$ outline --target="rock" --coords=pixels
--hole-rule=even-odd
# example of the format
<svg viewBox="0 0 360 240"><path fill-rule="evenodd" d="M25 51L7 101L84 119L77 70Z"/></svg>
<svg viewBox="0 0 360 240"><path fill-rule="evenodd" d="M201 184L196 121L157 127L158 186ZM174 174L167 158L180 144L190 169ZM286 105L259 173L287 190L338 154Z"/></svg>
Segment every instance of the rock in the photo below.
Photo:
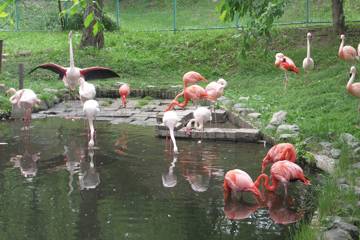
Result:
<svg viewBox="0 0 360 240"><path fill-rule="evenodd" d="M312 155L314 156L317 168L318 168L328 173L333 173L335 169L335 160L325 155L315 154Z"/></svg>
<svg viewBox="0 0 360 240"><path fill-rule="evenodd" d="M287 114L288 113L284 111L281 111L274 113L271 120L270 120L269 124L271 125L278 126L284 123L286 119Z"/></svg>
<svg viewBox="0 0 360 240"><path fill-rule="evenodd" d="M285 124L281 124L283 125L278 126L277 131L278 134L286 134L284 133L294 134L298 133L300 129L297 125L293 124L295 125Z"/></svg>
<svg viewBox="0 0 360 240"><path fill-rule="evenodd" d="M323 233L323 240L352 240L352 239L351 235L347 232L339 228L334 228L329 230L328 230Z"/></svg>
<svg viewBox="0 0 360 240"><path fill-rule="evenodd" d="M343 184L339 184L338 186L340 190L345 191L349 190L350 186L347 184L341 183Z"/></svg>
<svg viewBox="0 0 360 240"><path fill-rule="evenodd" d="M218 97L218 102L227 107L232 107L233 103L233 101L229 99L224 96L223 96L219 98Z"/></svg>
<svg viewBox="0 0 360 240"><path fill-rule="evenodd" d="M279 140L282 141L287 142L295 139L299 136L298 135L297 133L293 134L282 134L279 136Z"/></svg>
<svg viewBox="0 0 360 240"><path fill-rule="evenodd" d="M336 219L332 227L333 228L339 228L347 232L351 235L352 239L357 240L359 239L359 228L356 226L352 224L347 223L340 219Z"/></svg>
<svg viewBox="0 0 360 240"><path fill-rule="evenodd" d="M360 197L360 187L356 186L355 185L354 190L355 194L359 197Z"/></svg>
<svg viewBox="0 0 360 240"><path fill-rule="evenodd" d="M327 150L331 150L332 146L333 145L329 142L320 142L319 144L321 145L323 149Z"/></svg>
<svg viewBox="0 0 360 240"><path fill-rule="evenodd" d="M339 159L341 155L341 151L340 149L332 148L330 151L330 156L335 159Z"/></svg>
<svg viewBox="0 0 360 240"><path fill-rule="evenodd" d="M337 178L337 182L340 186L340 184L347 184L346 178L339 178L338 180Z"/></svg>
<svg viewBox="0 0 360 240"><path fill-rule="evenodd" d="M233 109L236 110L237 109L241 109L246 108L247 105L242 103L237 103L233 105Z"/></svg>
<svg viewBox="0 0 360 240"><path fill-rule="evenodd" d="M352 164L352 167L356 169L360 169L360 162L356 162L358 163Z"/></svg>
<svg viewBox="0 0 360 240"><path fill-rule="evenodd" d="M348 133L342 133L340 137L341 140L350 147L354 149L360 146L360 143L358 139L352 135Z"/></svg>
<svg viewBox="0 0 360 240"><path fill-rule="evenodd" d="M253 112L254 113L250 113L247 115L249 118L256 119L257 119L261 117L261 113Z"/></svg>
<svg viewBox="0 0 360 240"><path fill-rule="evenodd" d="M278 127L271 124L268 124L265 129L268 130L274 130Z"/></svg>
<svg viewBox="0 0 360 240"><path fill-rule="evenodd" d="M355 149L353 152L353 155L356 156L360 156L360 147L358 147L356 148Z"/></svg>
<svg viewBox="0 0 360 240"><path fill-rule="evenodd" d="M245 97L244 96L240 96L238 100L238 101L243 102L247 102L249 100L249 96Z"/></svg>

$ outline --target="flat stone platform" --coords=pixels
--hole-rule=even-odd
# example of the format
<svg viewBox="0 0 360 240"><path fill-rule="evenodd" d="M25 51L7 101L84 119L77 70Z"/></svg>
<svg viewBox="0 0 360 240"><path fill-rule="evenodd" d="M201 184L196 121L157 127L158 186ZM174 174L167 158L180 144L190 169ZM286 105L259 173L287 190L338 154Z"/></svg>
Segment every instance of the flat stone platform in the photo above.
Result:
<svg viewBox="0 0 360 240"><path fill-rule="evenodd" d="M120 99L101 98L96 100L98 101L101 109L96 119L102 121L109 121L114 124L126 123L131 124L145 126L154 126L156 135L160 137L168 136L169 132L166 126L163 125L162 118L164 111L171 100L156 99L152 100L134 99L128 100L126 109L122 108ZM192 129L190 136L185 132L185 126L189 120L193 118L193 114L194 106L188 106L185 110L177 109L176 112L181 119L175 129L175 136L179 138L190 138L201 139L222 140L248 142L257 142L262 139L260 131L253 128L241 119L235 117L232 114L220 109L216 110L212 117L212 122L206 124L203 132ZM81 102L74 100L59 103L45 111L41 111L32 115L34 119L53 117L60 117L70 119L84 118Z"/></svg>

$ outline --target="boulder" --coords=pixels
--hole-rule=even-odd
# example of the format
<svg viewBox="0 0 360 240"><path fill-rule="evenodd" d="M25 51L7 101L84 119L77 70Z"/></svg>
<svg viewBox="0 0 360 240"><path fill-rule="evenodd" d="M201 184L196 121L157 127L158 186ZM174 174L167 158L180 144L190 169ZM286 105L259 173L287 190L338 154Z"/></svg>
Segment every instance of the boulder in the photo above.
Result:
<svg viewBox="0 0 360 240"><path fill-rule="evenodd" d="M342 133L340 137L341 140L350 147L354 149L358 147L360 147L360 143L358 139L352 135L348 133Z"/></svg>
<svg viewBox="0 0 360 240"><path fill-rule="evenodd" d="M333 159L325 155L317 154L313 154L315 161L317 169L318 168L328 173L333 173L335 169L336 161Z"/></svg>
<svg viewBox="0 0 360 240"><path fill-rule="evenodd" d="M292 134L297 134L300 130L300 129L297 125L293 124L295 125L285 124L283 124L279 126L278 127L276 132L279 134L287 134L285 133Z"/></svg>
<svg viewBox="0 0 360 240"><path fill-rule="evenodd" d="M274 113L269 123L271 125L278 126L282 124L286 121L287 114L288 113L284 111L281 111Z"/></svg>
<svg viewBox="0 0 360 240"><path fill-rule="evenodd" d="M252 119L257 119L261 117L261 113L255 112L247 114L248 117Z"/></svg>
<svg viewBox="0 0 360 240"><path fill-rule="evenodd" d="M334 228L329 230L328 230L323 233L323 240L352 240L352 239L351 235L347 232L339 228Z"/></svg>

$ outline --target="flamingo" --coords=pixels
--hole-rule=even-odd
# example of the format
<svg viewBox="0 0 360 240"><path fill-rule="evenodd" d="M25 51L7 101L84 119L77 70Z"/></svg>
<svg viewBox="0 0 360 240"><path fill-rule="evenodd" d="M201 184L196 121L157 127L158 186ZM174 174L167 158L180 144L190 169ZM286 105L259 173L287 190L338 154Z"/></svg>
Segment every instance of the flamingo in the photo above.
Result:
<svg viewBox="0 0 360 240"><path fill-rule="evenodd" d="M95 131L94 127L93 122L95 119L98 112L100 112L99 105L97 101L95 100L89 100L85 102L83 107L83 111L88 120L90 129L90 140L88 144L89 148L93 148L94 144L94 135Z"/></svg>
<svg viewBox="0 0 360 240"><path fill-rule="evenodd" d="M307 56L303 61L303 69L306 71L304 72L308 72L314 69L314 62L312 58L310 56L310 40L312 37L312 35L309 31L307 34Z"/></svg>
<svg viewBox="0 0 360 240"><path fill-rule="evenodd" d="M75 67L74 60L73 50L72 45L72 31L70 31L69 34L70 61L70 67L64 67L60 65L52 63L47 63L39 65L31 70L29 73L30 74L39 68L47 69L56 73L59 74L59 78L64 82L65 87L69 87L71 91L75 90L76 86L80 84L80 79L83 78L84 80L101 79L106 78L119 77L119 75L110 69L108 68L96 66L97 67L91 67L82 69Z"/></svg>
<svg viewBox="0 0 360 240"><path fill-rule="evenodd" d="M24 123L24 130L29 129L31 120L31 115L33 106L41 103L41 101L34 92L33 90L29 89L21 89L17 91L13 88L10 88L7 92L7 93L12 95L9 100L15 106L24 110L24 119L23 117Z"/></svg>
<svg viewBox="0 0 360 240"><path fill-rule="evenodd" d="M174 173L175 164L177 161L177 157L175 154L173 157L173 161L171 163L167 173L166 174L162 174L162 180L163 186L168 188L175 187L177 183L177 177Z"/></svg>
<svg viewBox="0 0 360 240"><path fill-rule="evenodd" d="M176 106L183 108L187 105L190 100L195 101L202 99L208 99L208 95L205 90L205 89L200 86L196 85L192 85L190 86L185 88L182 92L178 94L175 98L169 105L166 109L165 112L171 110ZM182 96L184 96L184 101L183 103L179 103L177 100L177 99Z"/></svg>
<svg viewBox="0 0 360 240"><path fill-rule="evenodd" d="M338 54L339 58L348 62L354 62L355 60L359 60L359 57L357 52L354 47L348 45L344 46L345 42L345 35L343 34L342 33L340 37L341 41L339 48Z"/></svg>
<svg viewBox="0 0 360 240"><path fill-rule="evenodd" d="M90 159L90 163L85 160L80 163L80 169L79 178L80 190L84 190L95 189L100 183L100 177L95 167L93 159L94 155L94 149L89 149L88 154Z"/></svg>
<svg viewBox="0 0 360 240"><path fill-rule="evenodd" d="M176 125L180 119L175 111L168 111L164 113L163 120L164 125L167 126L170 132L170 136L173 143L173 147L174 153L178 153L178 149L176 143L176 141L174 135L174 129Z"/></svg>
<svg viewBox="0 0 360 240"><path fill-rule="evenodd" d="M277 189L279 182L283 184L285 189L285 194L287 197L287 186L288 182L298 180L302 181L305 185L311 185L310 180L305 177L302 168L296 164L290 161L284 160L283 161L279 161L274 163L271 168L270 171L272 183L272 185L269 185L269 177L264 173L263 173L258 177L256 182L255 183L256 187L259 187L262 178L266 179L265 180L264 187L269 191L274 191Z"/></svg>
<svg viewBox="0 0 360 240"><path fill-rule="evenodd" d="M295 162L297 157L295 146L290 143L281 143L276 145L275 145L271 148L270 149L264 158L262 162L262 168L261 173L263 173L268 163L274 163L278 161L287 160L293 162Z"/></svg>
<svg viewBox="0 0 360 240"><path fill-rule="evenodd" d="M223 187L224 189L224 197L225 201L228 199L229 195L230 195L235 192L252 192L256 197L256 199L261 198L259 199L263 199L258 188L259 183L258 183L261 179L258 178L254 183L250 176L244 171L243 171L239 169L232 169L234 170L230 170L225 174Z"/></svg>
<svg viewBox="0 0 360 240"><path fill-rule="evenodd" d="M186 126L186 132L189 133L190 133L192 124L194 123L195 128L198 130L203 131L204 129L204 124L207 122L212 120L211 111L206 107L198 107L193 113L194 118L189 121Z"/></svg>
<svg viewBox="0 0 360 240"><path fill-rule="evenodd" d="M248 218L258 209L261 205L257 203L249 203L243 200L237 201L239 200L233 199L227 199L225 202L224 208L224 212L226 216L229 220L240 220Z"/></svg>
<svg viewBox="0 0 360 240"><path fill-rule="evenodd" d="M282 53L277 53L275 56L275 66L284 71L285 75L285 79L284 84L285 89L287 89L288 82L288 78L287 73L289 71L297 73L299 73L299 69L297 68L295 64L290 58L286 56Z"/></svg>
<svg viewBox="0 0 360 240"><path fill-rule="evenodd" d="M127 104L126 99L127 97L130 93L130 89L129 85L125 84L124 84L120 86L119 90L119 94L121 97L123 107L126 108L126 102Z"/></svg>
<svg viewBox="0 0 360 240"><path fill-rule="evenodd" d="M357 71L355 66L352 66L350 70L350 74L351 76L347 84L346 88L349 93L353 96L360 98L360 82L358 82L354 83L355 78ZM360 110L360 103L359 105L359 112Z"/></svg>
<svg viewBox="0 0 360 240"><path fill-rule="evenodd" d="M220 98L224 93L224 89L227 85L227 81L222 78L221 78L217 81L213 81L208 84L205 89L206 92L208 96L208 100L212 103L212 111L215 112L215 103L219 97ZM216 118L215 120L216 123ZM216 117L216 115L214 116Z"/></svg>
<svg viewBox="0 0 360 240"><path fill-rule="evenodd" d="M190 84L194 84L198 82L199 81L203 81L207 82L207 80L199 73L194 71L190 71L186 73L183 76L184 89Z"/></svg>
<svg viewBox="0 0 360 240"><path fill-rule="evenodd" d="M85 81L83 78L80 78L80 82L79 93L81 102L83 105L85 101L90 100L95 98L96 94L96 90L94 85Z"/></svg>

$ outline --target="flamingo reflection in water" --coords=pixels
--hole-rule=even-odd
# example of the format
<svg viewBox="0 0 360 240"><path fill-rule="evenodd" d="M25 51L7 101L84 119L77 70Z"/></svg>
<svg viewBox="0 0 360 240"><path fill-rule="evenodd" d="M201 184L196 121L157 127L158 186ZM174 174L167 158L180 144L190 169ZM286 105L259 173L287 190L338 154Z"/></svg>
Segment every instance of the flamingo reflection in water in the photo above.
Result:
<svg viewBox="0 0 360 240"><path fill-rule="evenodd" d="M73 176L78 173L79 173L80 169L80 163L84 161L85 157L85 153L84 148L74 141L71 141L70 144L64 146L64 152L65 158L64 158L67 171L69 172L69 181L68 186L69 184L69 190L68 194L69 196L72 192L74 188L73 187Z"/></svg>
<svg viewBox="0 0 360 240"><path fill-rule="evenodd" d="M115 141L114 146L115 151L118 155L122 156L126 155L126 152L128 148L128 133L123 131L119 138Z"/></svg>
<svg viewBox="0 0 360 240"><path fill-rule="evenodd" d="M84 190L95 189L100 183L100 178L99 174L96 169L95 166L93 158L94 158L94 149L89 147L88 151L88 155L90 159L90 161L85 160L80 163L80 169L79 178L80 190Z"/></svg>
<svg viewBox="0 0 360 240"><path fill-rule="evenodd" d="M40 152L38 152L34 153L31 148L30 137L29 133L27 132L22 138L23 142L22 146L23 146L24 150L23 154L14 156L10 158L10 161L14 163L14 167L18 167L19 168L22 175L30 180L37 175L38 170L37 163L40 158Z"/></svg>
<svg viewBox="0 0 360 240"><path fill-rule="evenodd" d="M165 174L162 174L162 183L164 187L171 188L176 186L177 182L177 177L174 172L175 168L175 165L177 161L177 155L173 155L173 159L168 170Z"/></svg>
<svg viewBox="0 0 360 240"><path fill-rule="evenodd" d="M257 209L262 208L267 208L270 217L274 223L279 224L285 225L297 222L303 218L304 214L304 210L296 210L296 208L293 197L287 196L287 197L271 192L267 191L263 194L264 200L257 203L249 203L242 199L239 200L235 198L228 198L225 200L224 211L225 216L230 220L242 220L250 217Z"/></svg>

